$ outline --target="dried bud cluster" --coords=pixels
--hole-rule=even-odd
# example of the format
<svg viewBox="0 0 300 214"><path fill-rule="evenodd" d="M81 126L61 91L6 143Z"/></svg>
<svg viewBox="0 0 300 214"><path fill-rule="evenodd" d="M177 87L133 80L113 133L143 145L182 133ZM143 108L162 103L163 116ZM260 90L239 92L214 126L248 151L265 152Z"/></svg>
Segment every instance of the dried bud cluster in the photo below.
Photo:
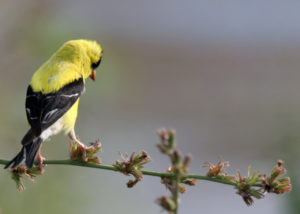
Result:
<svg viewBox="0 0 300 214"><path fill-rule="evenodd" d="M147 152L143 151L140 152L140 153L135 156L135 153L133 152L130 157L126 156L125 157L121 154L120 153L122 161L123 160L122 162L118 160L117 160L115 164L113 165L116 170L121 172L126 175L133 175L135 178L135 180L129 180L127 184L128 187L130 188L134 186L138 181L142 180L143 176L141 170L144 164L145 164L151 161L151 159Z"/></svg>
<svg viewBox="0 0 300 214"><path fill-rule="evenodd" d="M208 173L207 171L207 176L212 177L224 176L227 174L224 171L224 169L229 167L230 166L228 161L224 162L221 161L221 159L220 157L215 165L210 162L205 162L203 166L204 167L208 167L209 169Z"/></svg>
<svg viewBox="0 0 300 214"><path fill-rule="evenodd" d="M17 189L18 191L22 191L25 190L25 187L22 180L24 174L28 179L34 182L34 178L38 175L41 175L42 173L39 168L40 167L36 166L30 169L27 169L27 167L21 166L15 168L10 170L12 178L16 183Z"/></svg>
<svg viewBox="0 0 300 214"><path fill-rule="evenodd" d="M266 193L271 193L282 194L291 191L291 187L290 178L288 177L278 178L286 173L286 169L283 168L283 163L280 159L277 164L273 169L269 177L265 174L257 173L252 173L251 167L248 168L248 174L246 177L242 177L240 171L237 171L237 176L229 175L223 170L229 167L229 162L223 162L219 159L215 165L209 162L205 162L204 166L209 168L207 176L225 180L230 181L235 184L235 188L237 189L237 194L239 194L243 199L248 206L253 204L253 197L257 199L263 198Z"/></svg>
<svg viewBox="0 0 300 214"><path fill-rule="evenodd" d="M96 140L98 141L92 142L91 142L89 146L86 148L86 152L87 162L96 164L100 164L101 162L100 158L94 155L97 153L102 150L102 145L100 141ZM82 150L78 145L77 143L73 143L71 147L70 148L70 159L73 160L78 161L82 161Z"/></svg>
<svg viewBox="0 0 300 214"><path fill-rule="evenodd" d="M273 169L270 176L268 177L265 176L263 179L263 183L265 191L266 191L269 193L284 194L282 193L290 192L292 188L290 180L290 178L288 177L278 178L281 176L286 174L286 170L287 169L283 168L283 161L279 160L277 164Z"/></svg>
<svg viewBox="0 0 300 214"><path fill-rule="evenodd" d="M163 209L167 211L171 214L176 210L176 205L174 201L170 197L166 196L163 196L159 198L156 201Z"/></svg>
<svg viewBox="0 0 300 214"><path fill-rule="evenodd" d="M157 146L162 153L168 155L171 161L172 165L168 168L167 172L174 175L173 177L162 177L161 181L166 187L172 193L173 197L163 196L156 201L162 208L172 214L177 208L178 202L178 198L174 196L179 193L183 193L186 191L186 187L182 184L191 185L196 185L196 179L184 178L184 175L188 172L190 165L191 159L191 155L186 155L184 158L176 148L175 139L175 130L170 130L162 129L157 132L159 137L161 141Z"/></svg>
<svg viewBox="0 0 300 214"><path fill-rule="evenodd" d="M236 180L236 184L235 188L238 190L237 193L237 194L241 195L246 204L249 206L253 204L253 200L252 197L254 197L258 199L262 199L260 198L264 197L264 191L261 190L261 188L259 189L254 188L254 186L260 183L263 176L264 175L257 173L253 173L251 176L251 167L249 167L248 170L248 176L246 177L242 177L240 171L237 171L238 178L237 176Z"/></svg>

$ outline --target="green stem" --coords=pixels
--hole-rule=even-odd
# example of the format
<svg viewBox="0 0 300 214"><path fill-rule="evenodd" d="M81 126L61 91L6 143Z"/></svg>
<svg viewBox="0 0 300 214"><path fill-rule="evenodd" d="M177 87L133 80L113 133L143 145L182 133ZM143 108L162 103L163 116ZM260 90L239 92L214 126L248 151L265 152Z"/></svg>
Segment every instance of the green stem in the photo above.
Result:
<svg viewBox="0 0 300 214"><path fill-rule="evenodd" d="M101 169L113 171L117 171L113 166L109 165L105 165L101 164L99 165L91 163L86 163L78 161L68 160L46 160L42 163L50 165L69 165L85 167ZM188 174L181 177L184 178L193 178L199 180L205 180L234 186L237 185L233 182L225 179L209 177L210 176L198 175ZM170 178L177 177L175 176L177 175L164 172L158 172L152 171L142 170L143 175L153 176L158 177L166 177ZM10 161L7 160L1 160L0 158L0 164L5 165ZM259 187L261 185L254 185Z"/></svg>
<svg viewBox="0 0 300 214"><path fill-rule="evenodd" d="M180 178L180 173L176 172L178 173L174 173L175 178L172 180L174 187L175 185L175 189L172 193L173 197L173 199L176 205L176 210L175 208L174 214L177 214L178 213L179 193L179 187L181 176Z"/></svg>

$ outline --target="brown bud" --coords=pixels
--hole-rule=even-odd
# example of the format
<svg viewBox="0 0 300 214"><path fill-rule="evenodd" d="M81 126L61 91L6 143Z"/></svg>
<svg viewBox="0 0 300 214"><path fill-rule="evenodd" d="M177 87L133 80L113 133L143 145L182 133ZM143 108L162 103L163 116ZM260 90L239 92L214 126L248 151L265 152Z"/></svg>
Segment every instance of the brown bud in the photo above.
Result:
<svg viewBox="0 0 300 214"><path fill-rule="evenodd" d="M157 199L156 202L163 208L167 211L168 211L172 212L176 210L176 204L170 197L166 196L162 196L162 197Z"/></svg>

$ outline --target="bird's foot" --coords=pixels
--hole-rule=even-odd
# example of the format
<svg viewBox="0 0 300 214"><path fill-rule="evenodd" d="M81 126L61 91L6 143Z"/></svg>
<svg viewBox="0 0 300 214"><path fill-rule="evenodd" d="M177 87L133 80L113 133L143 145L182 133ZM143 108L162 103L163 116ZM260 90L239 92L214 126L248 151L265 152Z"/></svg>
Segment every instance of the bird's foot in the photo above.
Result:
<svg viewBox="0 0 300 214"><path fill-rule="evenodd" d="M83 143L79 141L75 142L77 143L77 145L79 148L81 152L81 157L83 162L88 162L89 160L89 158L87 154L88 153L92 152L90 151L93 150L94 146L93 145L87 146Z"/></svg>
<svg viewBox="0 0 300 214"><path fill-rule="evenodd" d="M82 155L82 157L81 157L83 162L88 162L87 153L87 149L89 148L82 143L78 143L78 145L81 151Z"/></svg>
<svg viewBox="0 0 300 214"><path fill-rule="evenodd" d="M92 143L88 146L79 141L75 141L71 147L70 148L70 156L71 160L75 160L84 162L88 162L98 164L102 163L101 162L100 158L98 158L95 154L99 152L100 151L102 146L100 142L98 141Z"/></svg>
<svg viewBox="0 0 300 214"><path fill-rule="evenodd" d="M44 166L43 162L45 159L39 152L37 158L38 164L38 168L40 172L43 172L43 166Z"/></svg>

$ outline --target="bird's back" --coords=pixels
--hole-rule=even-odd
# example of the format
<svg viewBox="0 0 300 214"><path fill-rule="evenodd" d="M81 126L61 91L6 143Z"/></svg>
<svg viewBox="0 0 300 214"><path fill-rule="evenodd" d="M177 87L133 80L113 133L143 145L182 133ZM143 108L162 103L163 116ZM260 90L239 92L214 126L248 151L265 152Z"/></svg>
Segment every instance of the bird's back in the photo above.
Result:
<svg viewBox="0 0 300 214"><path fill-rule="evenodd" d="M86 48L81 44L82 42L81 40L75 41L70 41L66 43L53 55L35 72L33 76L30 84L34 91L39 91L45 93L51 93L57 91L64 86L82 77L84 73L84 70L89 69L88 65L90 60L86 53Z"/></svg>
<svg viewBox="0 0 300 214"><path fill-rule="evenodd" d="M81 77L79 72L77 71L79 70L78 65L77 65L72 62L64 61L65 60L60 61L56 59L51 58L41 66L34 74L31 81L30 85L32 86L33 90L37 92L48 93L52 93L57 91L61 88L69 83L79 79Z"/></svg>

